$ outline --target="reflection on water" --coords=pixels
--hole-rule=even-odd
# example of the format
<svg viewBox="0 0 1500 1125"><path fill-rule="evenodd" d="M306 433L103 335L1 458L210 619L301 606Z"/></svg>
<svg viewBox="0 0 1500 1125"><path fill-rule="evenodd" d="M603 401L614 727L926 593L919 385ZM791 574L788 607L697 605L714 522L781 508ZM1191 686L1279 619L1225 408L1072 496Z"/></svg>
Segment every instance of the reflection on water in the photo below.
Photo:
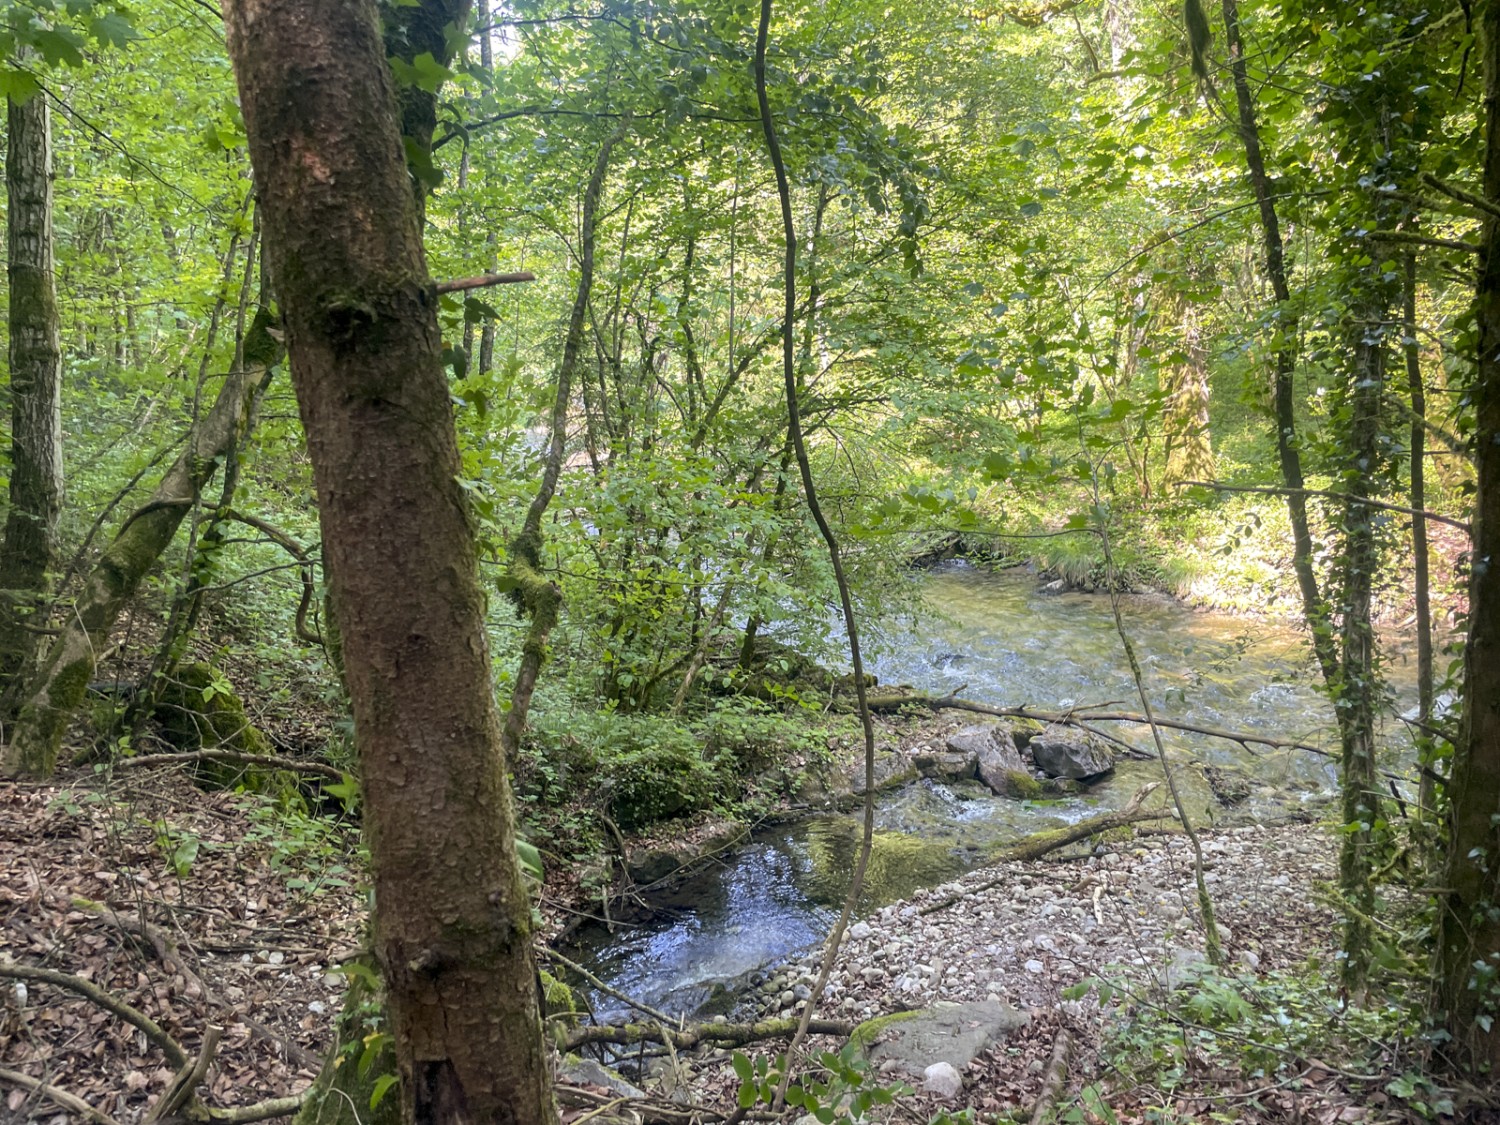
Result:
<svg viewBox="0 0 1500 1125"><path fill-rule="evenodd" d="M712 998L716 986L735 987L757 969L820 941L842 903L857 856L861 828L858 816L827 816L772 830L679 889L648 924L612 935L601 928L579 935L579 957L614 987L665 1011L690 1013ZM938 695L953 692L987 704L1050 709L1108 704L1115 710L1139 710L1106 597L1076 594L1042 595L1030 576L982 571L958 561L921 576L933 614L909 632L892 636L873 666L883 683L908 683ZM1334 747L1329 704L1316 689L1314 671L1300 636L1282 627L1216 614L1194 612L1164 597L1126 597L1122 615L1143 663L1154 704L1163 717ZM1160 778L1154 763L1122 761L1112 778L1082 796L1033 804L993 798L979 785L918 783L882 799L862 907L867 910L947 880L978 863L997 845L1123 805L1143 782ZM1256 782L1244 810L1255 816L1333 789L1337 777L1332 762L1300 751L1252 751L1229 742L1167 730L1166 744L1182 757L1240 770ZM1198 818L1220 815L1203 773L1185 764L1178 777L1190 808ZM1112 723L1109 732L1147 749L1151 738L1144 728ZM1410 705L1410 673L1398 667L1397 706ZM600 1015L624 1014L615 1000L594 996ZM1400 752L1399 731L1390 731L1387 755Z"/></svg>

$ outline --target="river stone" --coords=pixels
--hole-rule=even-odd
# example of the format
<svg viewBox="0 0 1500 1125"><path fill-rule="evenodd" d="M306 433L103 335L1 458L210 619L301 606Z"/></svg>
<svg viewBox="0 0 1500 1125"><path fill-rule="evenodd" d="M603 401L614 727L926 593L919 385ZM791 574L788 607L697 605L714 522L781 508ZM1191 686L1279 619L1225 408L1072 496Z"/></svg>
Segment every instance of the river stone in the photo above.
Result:
<svg viewBox="0 0 1500 1125"><path fill-rule="evenodd" d="M954 1099L962 1093L963 1087L962 1075L948 1062L939 1062L925 1068L922 1089L945 1099Z"/></svg>
<svg viewBox="0 0 1500 1125"><path fill-rule="evenodd" d="M859 1044L871 1066L883 1073L893 1070L902 1072L913 1079L925 1079L928 1068L937 1063L947 1063L959 1073L976 1057L998 1040L1028 1023L1028 1016L1001 1002L986 1000L958 1004L940 1003L924 1009L869 1021L855 1030L853 1041Z"/></svg>
<svg viewBox="0 0 1500 1125"><path fill-rule="evenodd" d="M1009 729L1001 724L984 724L964 728L948 738L947 745L950 751L958 753L974 752L978 777L996 794L1002 796L1011 795L1011 776L1025 774L1025 766Z"/></svg>
<svg viewBox="0 0 1500 1125"><path fill-rule="evenodd" d="M1052 724L1041 735L1031 738L1030 750L1037 767L1050 776L1083 779L1109 772L1114 766L1114 759L1110 751L1088 735L1057 724Z"/></svg>
<svg viewBox="0 0 1500 1125"><path fill-rule="evenodd" d="M977 777L978 755L976 750L955 751L947 748L940 749L934 746L919 749L913 752L911 761L922 777L944 782L967 780Z"/></svg>
<svg viewBox="0 0 1500 1125"><path fill-rule="evenodd" d="M616 1097L633 1098L645 1098L644 1092L631 1084L616 1072L593 1060L571 1056L563 1061L559 1069L559 1077L572 1084L593 1086L605 1089Z"/></svg>

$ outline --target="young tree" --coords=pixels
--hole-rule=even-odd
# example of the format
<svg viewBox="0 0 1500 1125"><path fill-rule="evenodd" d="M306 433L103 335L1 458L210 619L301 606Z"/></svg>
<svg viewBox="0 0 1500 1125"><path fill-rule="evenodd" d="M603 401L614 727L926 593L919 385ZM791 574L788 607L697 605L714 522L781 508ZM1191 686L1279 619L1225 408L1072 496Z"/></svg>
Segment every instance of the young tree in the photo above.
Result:
<svg viewBox="0 0 1500 1125"><path fill-rule="evenodd" d="M459 478L460 466L436 309L403 149L392 82L372 0L228 0L224 17L264 213L264 242L282 303L293 376L317 486L325 555L354 717L375 886L375 946L385 979L406 1120L417 1122L476 1121L540 1125L554 1121L538 1010L529 907L515 855L513 813L500 740L473 537Z"/></svg>
<svg viewBox="0 0 1500 1125"><path fill-rule="evenodd" d="M1446 877L1441 895L1433 1006L1437 1022L1452 1036L1448 1050L1460 1066L1491 1081L1500 1069L1500 855L1500 4L1492 0L1483 10L1484 81L1483 122L1486 133L1483 191L1487 206L1475 303L1478 345L1473 391L1475 410L1474 446L1478 488L1474 503L1463 719L1447 790L1451 804Z"/></svg>
<svg viewBox="0 0 1500 1125"><path fill-rule="evenodd" d="M59 318L53 266L51 127L47 100L39 94L28 99L8 98L8 142L6 159L11 400L12 417L9 504L0 556L0 700L14 704L20 694L12 689L31 670L40 636L30 618L46 594L49 571L55 566L63 487L61 416Z"/></svg>

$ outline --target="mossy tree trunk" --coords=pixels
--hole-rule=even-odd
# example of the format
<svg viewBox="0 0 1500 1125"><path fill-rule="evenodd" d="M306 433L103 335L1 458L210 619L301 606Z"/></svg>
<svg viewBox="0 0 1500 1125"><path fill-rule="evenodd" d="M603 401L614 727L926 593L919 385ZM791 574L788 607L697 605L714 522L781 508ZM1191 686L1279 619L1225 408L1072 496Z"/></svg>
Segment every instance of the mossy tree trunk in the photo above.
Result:
<svg viewBox="0 0 1500 1125"><path fill-rule="evenodd" d="M1492 0L1483 8L1482 27L1485 86L1483 113L1487 136L1483 191L1492 208L1485 219L1476 303L1478 347L1473 393L1476 415L1473 445L1477 471L1469 593L1470 603L1463 718L1448 789L1451 806L1446 875L1440 906L1433 1009L1436 1022L1452 1036L1444 1050L1478 1082L1492 1082L1500 1069L1500 221L1494 208L1500 208L1500 0Z"/></svg>
<svg viewBox="0 0 1500 1125"><path fill-rule="evenodd" d="M295 386L316 482L326 561L355 726L375 889L375 940L396 1054L404 1121L550 1125L554 1121L532 956L530 909L515 853L513 808L502 755L473 536L464 497L434 289L427 272L416 203L405 165L395 97L373 0L229 0L224 17L264 213L264 242L283 307ZM451 7L429 1L411 19Z"/></svg>
<svg viewBox="0 0 1500 1125"><path fill-rule="evenodd" d="M48 574L55 568L63 483L60 389L61 370L58 311L53 268L52 197L50 118L46 97L38 95L23 103L8 99L7 193L11 419L11 465L8 509L0 555L0 719L20 703L19 686L34 667L40 636L33 626L48 590Z"/></svg>
<svg viewBox="0 0 1500 1125"><path fill-rule="evenodd" d="M19 716L0 773L44 777L53 773L67 724L84 699L86 687L94 672L98 653L107 647L110 630L153 564L167 548L205 485L214 477L227 450L243 442L255 406L265 389L281 350L270 334L270 314L262 309L246 340L244 367L226 378L211 409L188 435L185 448L160 481L148 502L131 513L86 579L75 603L69 610L63 630L51 646L34 680L25 690Z"/></svg>

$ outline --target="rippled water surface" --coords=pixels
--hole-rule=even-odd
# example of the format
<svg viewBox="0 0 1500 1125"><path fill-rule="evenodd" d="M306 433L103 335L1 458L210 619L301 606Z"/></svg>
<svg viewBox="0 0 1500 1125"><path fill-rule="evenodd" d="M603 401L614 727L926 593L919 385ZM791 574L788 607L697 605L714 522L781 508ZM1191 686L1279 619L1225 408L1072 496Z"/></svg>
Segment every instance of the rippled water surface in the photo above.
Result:
<svg viewBox="0 0 1500 1125"><path fill-rule="evenodd" d="M596 973L620 990L670 1012L693 1012L725 987L738 987L751 972L820 940L845 895L860 835L855 816L824 816L770 831L679 889L650 923L612 935L601 929L580 935L578 952ZM1044 595L1032 575L985 571L953 562L921 576L931 611L914 628L892 635L871 666L881 680L996 705L1059 709L1110 704L1109 710L1140 710L1106 597L1080 594ZM1190 610L1164 597L1132 596L1124 599L1123 614L1159 714L1186 722L1308 742L1335 750L1329 704L1314 688L1315 673L1299 635L1285 627ZM1160 772L1152 763L1124 761L1112 778L1079 797L1033 804L993 798L979 785L944 786L922 781L881 799L877 839L864 894L867 909L949 879L980 862L988 847L1118 806ZM1337 778L1332 761L1301 751L1253 751L1224 740L1167 731L1168 746L1180 757L1240 770L1254 783L1247 811L1267 814L1332 791ZM1180 776L1195 805L1207 815L1214 807L1202 773L1186 765ZM1146 728L1108 723L1108 732L1146 749L1151 744ZM1396 707L1410 706L1410 672L1399 665L1386 670L1397 685ZM602 1013L618 1011L617 1001L594 997ZM1399 730L1390 730L1387 754L1399 753Z"/></svg>

